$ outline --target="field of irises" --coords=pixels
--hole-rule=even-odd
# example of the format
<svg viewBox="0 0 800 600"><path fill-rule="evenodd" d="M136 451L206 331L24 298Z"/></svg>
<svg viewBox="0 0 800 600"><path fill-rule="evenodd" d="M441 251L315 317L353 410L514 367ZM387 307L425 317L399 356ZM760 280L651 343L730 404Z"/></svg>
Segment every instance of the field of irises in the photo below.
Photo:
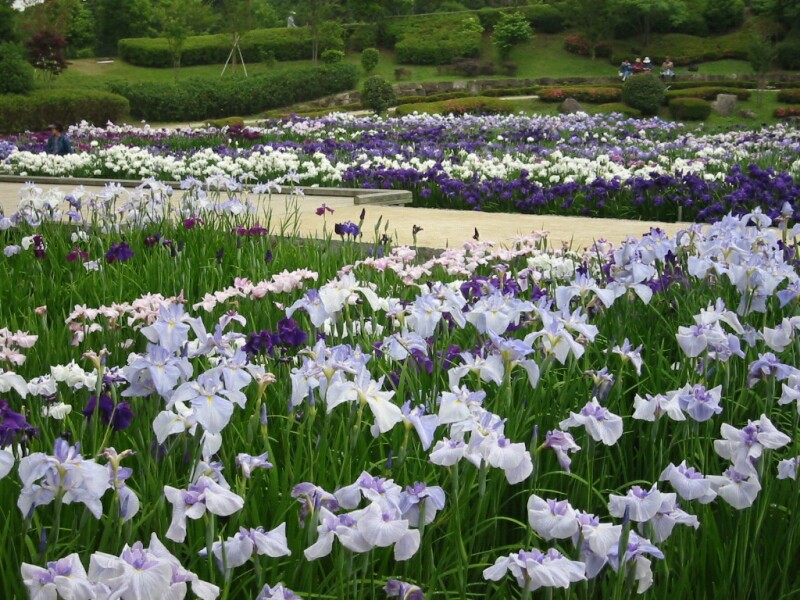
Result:
<svg viewBox="0 0 800 600"><path fill-rule="evenodd" d="M299 238L292 218L280 223L259 207L278 188L294 202L314 202L291 188L311 168L301 160L280 177L248 188L220 173L183 179L181 195L151 178L134 190L111 185L99 193L21 186L18 212L0 217L0 530L0 596L43 599L280 598L356 599L489 598L793 598L800 591L798 512L800 501L800 332L796 208L790 203L724 216L712 224L689 226L671 239L658 229L615 247L602 240L582 251L548 247L546 232L531 233L504 247L478 238L435 255L392 244L385 230L363 231L362 223L342 222L324 205L316 212L332 235L323 241ZM773 129L709 149L705 169L739 144L749 159L757 160L756 146L777 160L792 160L777 149L797 142L790 132ZM178 136L145 151L179 162L204 153L166 149ZM217 148L204 151L222 161L227 155ZM11 165L27 160L15 150Z"/></svg>
<svg viewBox="0 0 800 600"><path fill-rule="evenodd" d="M317 119L301 118L268 121L257 127L181 130L123 126L98 129L84 124L68 130L78 152L62 158L43 155L45 136L28 134L0 139L0 174L73 176L139 179L151 177L172 181L223 175L261 184L292 173L300 184L384 188L400 187L414 191L416 205L477 210L629 218L665 221L714 222L729 213L741 215L759 205L770 218L777 218L785 202L796 203L800 189L795 181L800 173L800 129L787 124L750 130L711 133L688 125L656 119L638 120L615 115L588 116L582 113L569 116L440 116L418 115L387 119L340 114Z"/></svg>

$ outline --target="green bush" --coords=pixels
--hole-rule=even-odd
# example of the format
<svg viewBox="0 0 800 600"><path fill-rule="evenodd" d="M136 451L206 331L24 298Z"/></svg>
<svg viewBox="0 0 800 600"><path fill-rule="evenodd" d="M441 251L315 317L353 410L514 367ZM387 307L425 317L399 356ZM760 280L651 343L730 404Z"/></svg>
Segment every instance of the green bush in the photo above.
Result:
<svg viewBox="0 0 800 600"><path fill-rule="evenodd" d="M385 112L388 108L396 103L396 96L391 83L378 76L372 76L364 82L361 94L362 105L366 108L370 109L379 114Z"/></svg>
<svg viewBox="0 0 800 600"><path fill-rule="evenodd" d="M639 110L645 115L655 115L663 102L664 96L664 87L661 81L655 75L637 75L628 79L625 83L622 90L622 100L626 105Z"/></svg>
<svg viewBox="0 0 800 600"><path fill-rule="evenodd" d="M800 89L783 89L778 92L777 99L780 103L795 104L800 103Z"/></svg>
<svg viewBox="0 0 800 600"><path fill-rule="evenodd" d="M521 11L528 21L534 30L550 34L559 33L565 30L567 20L565 16L566 12L562 4L539 4L521 8Z"/></svg>
<svg viewBox="0 0 800 600"><path fill-rule="evenodd" d="M177 83L165 83L151 82L131 83L120 81L109 83L109 89L129 99L133 116L151 121L179 121L204 120L235 115L249 115L270 109L315 99L354 88L358 79L358 70L354 65L343 62L335 64L295 69L288 71L252 76L245 79L187 79Z"/></svg>
<svg viewBox="0 0 800 600"><path fill-rule="evenodd" d="M342 50L329 49L321 52L321 59L323 63L328 64L332 64L340 62L344 59L345 54Z"/></svg>
<svg viewBox="0 0 800 600"><path fill-rule="evenodd" d="M598 104L602 104L621 101L622 95L622 91L621 87L565 86L559 87L547 87L539 89L538 94L541 101L552 103L561 102L567 98L572 98L580 102Z"/></svg>
<svg viewBox="0 0 800 600"><path fill-rule="evenodd" d="M794 37L785 40L777 45L777 60L781 68L788 70L800 70L800 38Z"/></svg>
<svg viewBox="0 0 800 600"><path fill-rule="evenodd" d="M559 33L565 30L566 22L564 4L537 4L518 8L534 30L546 33ZM475 13L486 31L492 31L500 20L504 13L502 9L492 8L482 8Z"/></svg>
<svg viewBox="0 0 800 600"><path fill-rule="evenodd" d="M265 52L272 52L276 59L280 61L305 59L311 57L311 39L307 28L276 28L251 30L240 37L240 46L245 62L259 62ZM167 41L163 38L129 38L118 41L118 53L120 58L133 65L146 67L167 68L172 66L172 60ZM211 64L220 64L225 62L231 50L232 44L231 36L226 34L190 36L186 41L181 60L183 66Z"/></svg>
<svg viewBox="0 0 800 600"><path fill-rule="evenodd" d="M394 46L397 62L401 64L430 65L447 64L460 57L466 58L480 56L482 34L469 24L465 24L462 14L443 13L421 17L407 17L388 20L382 27L380 36L383 44Z"/></svg>
<svg viewBox="0 0 800 600"><path fill-rule="evenodd" d="M530 25L526 18L519 12L504 14L496 25L492 35L492 42L497 47L501 60L507 60L512 49L516 46L531 39L533 33Z"/></svg>
<svg viewBox="0 0 800 600"><path fill-rule="evenodd" d="M395 116L405 116L415 112L431 114L454 114L458 115L469 113L494 114L513 113L517 109L513 103L493 98L476 96L472 97L435 102L430 102L400 105L395 110Z"/></svg>
<svg viewBox="0 0 800 600"><path fill-rule="evenodd" d="M84 120L97 125L104 125L109 121L118 123L128 116L130 107L127 99L121 96L97 90L43 89L35 90L27 95L0 95L0 133L16 133L27 130L42 131L50 122L75 123Z"/></svg>
<svg viewBox="0 0 800 600"><path fill-rule="evenodd" d="M369 74L372 73L379 63L380 57L379 51L375 48L365 48L361 53L361 65L364 71Z"/></svg>
<svg viewBox="0 0 800 600"><path fill-rule="evenodd" d="M24 59L20 50L15 46L11 44L0 44L0 94L24 94L33 89L33 76L34 72L33 67Z"/></svg>
<svg viewBox="0 0 800 600"><path fill-rule="evenodd" d="M750 98L751 92L747 89L731 87L704 86L700 87L675 90L671 89L665 92L665 97L669 99L676 98L695 98L707 100L715 100L718 94L729 94L736 95L739 100L745 101Z"/></svg>
<svg viewBox="0 0 800 600"><path fill-rule="evenodd" d="M669 103L669 108L672 115L675 119L685 121L702 121L708 118L712 110L710 102L700 98L686 97L672 98Z"/></svg>

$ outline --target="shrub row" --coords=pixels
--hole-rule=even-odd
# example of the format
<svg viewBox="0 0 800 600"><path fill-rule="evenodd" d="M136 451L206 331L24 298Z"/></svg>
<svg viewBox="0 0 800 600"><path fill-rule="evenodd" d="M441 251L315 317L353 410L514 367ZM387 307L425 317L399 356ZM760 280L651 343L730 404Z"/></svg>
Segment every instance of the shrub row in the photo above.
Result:
<svg viewBox="0 0 800 600"><path fill-rule="evenodd" d="M455 91L445 93L426 95L428 96L402 96L397 98L397 105L409 104L426 103L471 97L474 95L467 91Z"/></svg>
<svg viewBox="0 0 800 600"><path fill-rule="evenodd" d="M616 87L565 86L567 87L547 87L539 89L538 94L541 101L546 102L560 102L567 98L572 98L580 102L599 104L618 102L621 100L622 93L621 88Z"/></svg>
<svg viewBox="0 0 800 600"><path fill-rule="evenodd" d="M515 112L515 106L511 103L489 97L477 96L468 98L449 100L438 102L430 102L400 105L395 110L395 116L404 116L415 112L431 114L454 114L458 115L468 113L495 114Z"/></svg>
<svg viewBox="0 0 800 600"><path fill-rule="evenodd" d="M638 56L642 57L649 56L656 68L662 63L665 57L669 56L676 66L682 66L711 61L726 59L747 59L749 42L748 34L741 30L726 35L711 37L703 37L684 34L669 34L653 36L649 45L645 48L632 46L632 40L615 41L611 55L610 62L615 65L619 65L625 59L631 60Z"/></svg>
<svg viewBox="0 0 800 600"><path fill-rule="evenodd" d="M788 118L800 118L800 106L793 106L791 107L781 107L777 108L774 112L774 116L781 119Z"/></svg>
<svg viewBox="0 0 800 600"><path fill-rule="evenodd" d="M358 79L358 69L353 65L346 62L254 76L244 79L227 79L221 80L189 79L176 83L140 83L116 82L108 84L111 90L124 96L130 100L131 112L135 117L153 121L170 121L203 120L234 115L248 115L269 109L315 99L354 88Z"/></svg>
<svg viewBox="0 0 800 600"><path fill-rule="evenodd" d="M506 88L489 89L481 91L481 95L488 97L517 96L525 96L537 94L541 88L538 86L526 86L528 87Z"/></svg>
<svg viewBox="0 0 800 600"><path fill-rule="evenodd" d="M307 59L311 56L311 38L307 28L274 28L253 30L242 35L239 45L245 62L260 62L264 56L270 53L279 61ZM127 38L119 41L118 46L119 57L129 63L138 66L163 68L172 67L172 59L166 38ZM180 63L185 66L225 63L232 48L232 37L227 34L191 36L186 40Z"/></svg>
<svg viewBox="0 0 800 600"><path fill-rule="evenodd" d="M777 99L780 102L790 104L795 104L800 103L800 89L783 89L778 92Z"/></svg>
<svg viewBox="0 0 800 600"><path fill-rule="evenodd" d="M694 98L706 100L715 100L718 94L729 94L736 95L738 99L744 101L749 99L751 95L750 90L731 87L716 87L708 86L702 87L682 89L675 90L671 89L665 92L665 97L669 99L674 98Z"/></svg>
<svg viewBox="0 0 800 600"><path fill-rule="evenodd" d="M32 91L29 95L0 95L0 133L18 133L26 130L37 131L43 130L50 122L75 123L84 120L97 125L104 125L109 121L117 123L125 119L129 114L130 106L127 98L114 94L97 90L45 89Z"/></svg>
<svg viewBox="0 0 800 600"><path fill-rule="evenodd" d="M669 85L670 90L678 90L709 87L715 85L715 82L703 81L671 81ZM732 88L751 89L757 88L759 84L754 81L730 80L726 80L723 82L719 82L718 87Z"/></svg>
<svg viewBox="0 0 800 600"><path fill-rule="evenodd" d="M670 100L669 105L670 112L675 119L687 121L689 120L700 121L707 119L712 110L710 102L700 98L690 97L678 97Z"/></svg>

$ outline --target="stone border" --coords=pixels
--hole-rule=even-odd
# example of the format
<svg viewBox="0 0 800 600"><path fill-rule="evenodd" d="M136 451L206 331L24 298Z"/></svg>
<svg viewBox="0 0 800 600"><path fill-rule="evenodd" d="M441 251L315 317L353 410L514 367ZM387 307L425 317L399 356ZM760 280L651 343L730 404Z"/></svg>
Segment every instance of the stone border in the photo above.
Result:
<svg viewBox="0 0 800 600"><path fill-rule="evenodd" d="M395 205L399 206L410 204L413 199L412 193L407 190L328 187L299 187L304 196L352 197L355 205L379 205L388 206ZM142 181L118 179L70 178L43 176L29 176L0 175L0 183L7 183L24 184L28 182L33 182L39 184L85 186L104 186L108 184L116 184L128 188L133 188L139 186ZM175 188L180 186L180 182L166 181L164 183Z"/></svg>

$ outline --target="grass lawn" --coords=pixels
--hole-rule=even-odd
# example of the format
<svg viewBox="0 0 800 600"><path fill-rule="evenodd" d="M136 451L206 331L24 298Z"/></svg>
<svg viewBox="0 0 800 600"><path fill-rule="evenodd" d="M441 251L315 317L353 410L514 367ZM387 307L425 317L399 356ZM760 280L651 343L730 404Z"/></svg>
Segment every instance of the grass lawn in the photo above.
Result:
<svg viewBox="0 0 800 600"><path fill-rule="evenodd" d="M606 59L591 59L566 52L563 47L564 34L536 34L534 39L514 49L510 60L518 65L517 78L615 77L618 69ZM98 63L96 59L76 59L71 61L68 69L52 82L42 83L42 87L71 88L82 87L103 88L108 80L119 79L130 81L159 81L168 82L174 80L174 70L132 66L120 60L105 64ZM714 62L702 63L699 74L750 76L751 70L747 61L723 60ZM409 81L420 82L453 80L459 76L438 72L436 66L406 66L413 73ZM180 69L180 78L220 78L223 64L185 67ZM259 74L311 65L311 61L286 61L270 67L262 63L251 63L246 65L249 74ZM394 82L396 65L393 51L383 50L375 74ZM495 51L487 35L483 45L482 58L487 61L495 57ZM360 66L360 53L348 53L345 60ZM225 77L244 76L239 65L236 73L226 72ZM683 68L678 68L678 78L692 76ZM506 78L503 74L493 78Z"/></svg>

